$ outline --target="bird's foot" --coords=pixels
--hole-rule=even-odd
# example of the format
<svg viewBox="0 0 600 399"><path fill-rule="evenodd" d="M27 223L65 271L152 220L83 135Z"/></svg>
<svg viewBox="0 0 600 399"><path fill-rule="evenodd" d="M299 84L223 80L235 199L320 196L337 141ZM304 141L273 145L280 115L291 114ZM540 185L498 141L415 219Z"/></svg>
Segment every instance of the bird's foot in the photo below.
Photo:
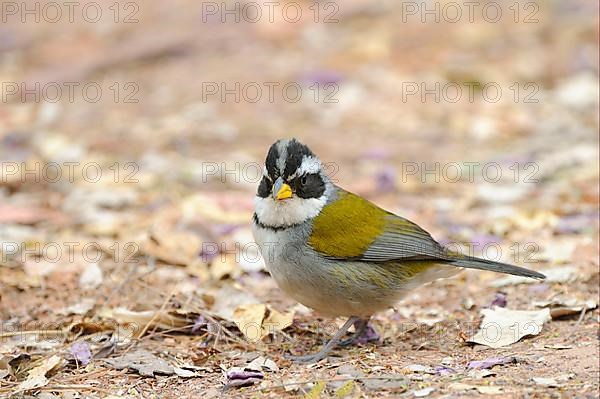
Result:
<svg viewBox="0 0 600 399"><path fill-rule="evenodd" d="M361 319L355 316L350 317L325 346L318 352L313 354L302 356L289 356L287 357L295 362L302 363L314 363L326 358L329 353L334 348L339 344L341 338L353 324L360 329L362 325L361 323L360 325ZM366 326L366 321L364 321L364 325Z"/></svg>
<svg viewBox="0 0 600 399"><path fill-rule="evenodd" d="M380 336L368 320L359 320L354 323L355 332L350 338L340 341L339 346L345 347L358 344L362 345L366 344L370 342L376 342L380 340Z"/></svg>

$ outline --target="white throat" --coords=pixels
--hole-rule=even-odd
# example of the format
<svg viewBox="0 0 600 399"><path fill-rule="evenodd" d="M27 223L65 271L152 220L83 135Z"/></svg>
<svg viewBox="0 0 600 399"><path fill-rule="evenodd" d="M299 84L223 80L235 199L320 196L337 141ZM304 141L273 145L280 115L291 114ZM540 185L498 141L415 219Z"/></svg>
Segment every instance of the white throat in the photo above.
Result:
<svg viewBox="0 0 600 399"><path fill-rule="evenodd" d="M255 211L259 221L263 224L270 227L285 227L302 223L317 216L326 203L326 196L324 195L318 198L308 198L306 199L295 196L287 200L279 201L269 196L265 198L255 197Z"/></svg>

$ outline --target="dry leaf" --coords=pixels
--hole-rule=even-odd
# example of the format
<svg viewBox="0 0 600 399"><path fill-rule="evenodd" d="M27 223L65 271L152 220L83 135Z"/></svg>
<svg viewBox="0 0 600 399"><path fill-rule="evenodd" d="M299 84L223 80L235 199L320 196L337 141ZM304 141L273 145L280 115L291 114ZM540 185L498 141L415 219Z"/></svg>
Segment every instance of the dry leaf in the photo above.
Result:
<svg viewBox="0 0 600 399"><path fill-rule="evenodd" d="M483 319L478 332L468 341L495 348L507 346L518 341L523 337L530 335L536 335L540 333L544 323L551 319L550 313L548 309L543 309L539 311L522 311L496 307L493 309L482 309Z"/></svg>
<svg viewBox="0 0 600 399"><path fill-rule="evenodd" d="M138 371L139 375L153 377L157 374L171 375L175 373L174 368L165 361L146 351L142 350L139 350L135 352L128 353L122 356L106 360L107 363L119 370L127 368Z"/></svg>
<svg viewBox="0 0 600 399"><path fill-rule="evenodd" d="M512 363L516 363L516 357L494 357L478 361L470 361L467 366L468 369L488 369L493 367L497 365L504 365Z"/></svg>
<svg viewBox="0 0 600 399"><path fill-rule="evenodd" d="M553 319L575 314L580 314L585 309L586 311L596 309L598 305L594 299L590 299L585 301L581 301L575 298L564 299L562 298L555 298L550 301L542 301L534 302L535 307L550 308L550 313Z"/></svg>
<svg viewBox="0 0 600 399"><path fill-rule="evenodd" d="M248 364L245 369L260 371L264 369L270 371L279 371L279 367L277 365L273 360L266 358L262 356L259 356Z"/></svg>
<svg viewBox="0 0 600 399"><path fill-rule="evenodd" d="M462 383L456 382L458 383L453 383L449 384L448 388L452 390L462 391L469 390L476 390L482 394L498 394L503 393L502 387L496 386L491 386L473 385Z"/></svg>
<svg viewBox="0 0 600 399"><path fill-rule="evenodd" d="M282 313L276 310L269 306L268 309L269 313L263 323L263 327L270 333L277 331L281 331L293 324L294 311L289 311L285 313Z"/></svg>
<svg viewBox="0 0 600 399"><path fill-rule="evenodd" d="M532 379L536 385L540 385L546 387L559 387L559 383L553 378L539 377L533 377Z"/></svg>
<svg viewBox="0 0 600 399"><path fill-rule="evenodd" d="M115 319L120 324L127 324L131 326L130 330L138 334L142 332L145 326L166 330L182 327L192 324L195 316L190 314L188 318L185 314L171 312L164 310L133 311L122 307L118 307L113 309L104 308L99 311L99 315L102 315L103 317Z"/></svg>
<svg viewBox="0 0 600 399"><path fill-rule="evenodd" d="M436 389L433 387L429 387L416 391L413 392L413 393L415 397L425 397L432 393Z"/></svg>
<svg viewBox="0 0 600 399"><path fill-rule="evenodd" d="M394 390L399 392L403 392L407 390L407 378L399 374L385 374L378 377L382 378L372 378L363 380L365 387L370 390Z"/></svg>
<svg viewBox="0 0 600 399"><path fill-rule="evenodd" d="M48 382L46 375L51 371L57 368L62 362L62 358L58 356L54 355L49 358L44 360L43 364L39 366L35 367L29 371L27 379L20 383L18 387L18 391L24 391L45 386Z"/></svg>
<svg viewBox="0 0 600 399"><path fill-rule="evenodd" d="M239 306L233 311L233 320L246 339L252 342L258 341L265 337L268 333L262 326L267 308L265 304L248 304Z"/></svg>
<svg viewBox="0 0 600 399"><path fill-rule="evenodd" d="M199 257L202 247L200 238L195 234L188 232L169 230L161 228L153 231L141 240L141 250L145 253L170 264L179 265L189 265Z"/></svg>
<svg viewBox="0 0 600 399"><path fill-rule="evenodd" d="M248 304L255 304L259 302L257 298L248 292L237 288L229 284L228 284L215 291L211 291L209 296L208 294L204 294L205 300L210 307L210 311L222 319L233 321L233 314L235 309L240 306Z"/></svg>
<svg viewBox="0 0 600 399"><path fill-rule="evenodd" d="M193 371L178 367L173 367L173 370L176 375L182 378L188 378L197 377L198 375L194 372Z"/></svg>
<svg viewBox="0 0 600 399"><path fill-rule="evenodd" d="M103 275L101 270L97 263L89 263L84 270L80 277L79 282L81 288L86 289L91 289L96 288L102 284L103 280Z"/></svg>
<svg viewBox="0 0 600 399"><path fill-rule="evenodd" d="M233 279L234 279L240 276L242 271L233 254L228 254L224 256L216 256L211 262L209 270L211 278L215 280L221 280L223 277L228 276Z"/></svg>
<svg viewBox="0 0 600 399"><path fill-rule="evenodd" d="M245 304L237 307L233 313L233 321L248 340L253 341L257 341L277 331L281 331L286 328L292 325L294 313L290 312L282 313L263 304Z"/></svg>

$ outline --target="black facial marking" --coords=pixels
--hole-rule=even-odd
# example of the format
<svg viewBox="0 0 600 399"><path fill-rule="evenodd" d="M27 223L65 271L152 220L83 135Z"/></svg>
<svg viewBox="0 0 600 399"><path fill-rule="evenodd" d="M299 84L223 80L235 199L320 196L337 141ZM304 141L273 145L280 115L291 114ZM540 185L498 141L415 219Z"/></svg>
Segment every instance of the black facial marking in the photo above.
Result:
<svg viewBox="0 0 600 399"><path fill-rule="evenodd" d="M258 188L257 195L262 198L267 198L271 193L273 183L267 178L263 176Z"/></svg>
<svg viewBox="0 0 600 399"><path fill-rule="evenodd" d="M270 148L267 155L265 162L265 166L267 170L268 175L274 180L278 175L277 164L277 160L279 156L279 152L277 146L280 141L276 141Z"/></svg>
<svg viewBox="0 0 600 399"><path fill-rule="evenodd" d="M311 198L318 198L322 196L325 190L325 184L319 173L312 173L296 177L292 182L292 186L297 196L304 199Z"/></svg>
<svg viewBox="0 0 600 399"><path fill-rule="evenodd" d="M284 179L295 173L300 166L304 157L307 156L314 156L313 152L305 145L299 142L295 139L291 139L287 146L287 156L284 174L283 175Z"/></svg>
<svg viewBox="0 0 600 399"><path fill-rule="evenodd" d="M262 198L266 198L272 194L273 183L278 177L282 177L284 181L290 185L295 195L304 199L321 197L325 191L325 183L319 173L306 174L299 176L295 176L290 180L291 175L296 174L302 163L302 160L306 157L315 157L314 153L305 145L295 139L291 139L287 144L286 149L285 169L282 175L278 168L278 159L280 155L278 148L281 140L274 143L269 150L265 162L268 177L263 177L258 188L257 195Z"/></svg>

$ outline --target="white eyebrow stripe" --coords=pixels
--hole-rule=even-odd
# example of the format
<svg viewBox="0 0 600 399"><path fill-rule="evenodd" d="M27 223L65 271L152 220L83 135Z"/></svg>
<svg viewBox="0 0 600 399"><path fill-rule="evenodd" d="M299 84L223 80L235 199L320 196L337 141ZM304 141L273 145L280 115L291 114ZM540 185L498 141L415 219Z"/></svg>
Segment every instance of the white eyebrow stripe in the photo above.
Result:
<svg viewBox="0 0 600 399"><path fill-rule="evenodd" d="M321 169L321 161L317 158L313 156L308 156L304 155L301 165L297 172L298 175L311 174L318 173Z"/></svg>
<svg viewBox="0 0 600 399"><path fill-rule="evenodd" d="M287 148L289 141L290 140L286 139L280 141L277 146L278 152L279 155L277 160L276 161L276 165L279 170L280 175L283 175L284 172L286 167L287 152Z"/></svg>
<svg viewBox="0 0 600 399"><path fill-rule="evenodd" d="M272 178L269 176L267 168L265 168L267 167L263 168L263 177L267 178L270 182L272 182Z"/></svg>

